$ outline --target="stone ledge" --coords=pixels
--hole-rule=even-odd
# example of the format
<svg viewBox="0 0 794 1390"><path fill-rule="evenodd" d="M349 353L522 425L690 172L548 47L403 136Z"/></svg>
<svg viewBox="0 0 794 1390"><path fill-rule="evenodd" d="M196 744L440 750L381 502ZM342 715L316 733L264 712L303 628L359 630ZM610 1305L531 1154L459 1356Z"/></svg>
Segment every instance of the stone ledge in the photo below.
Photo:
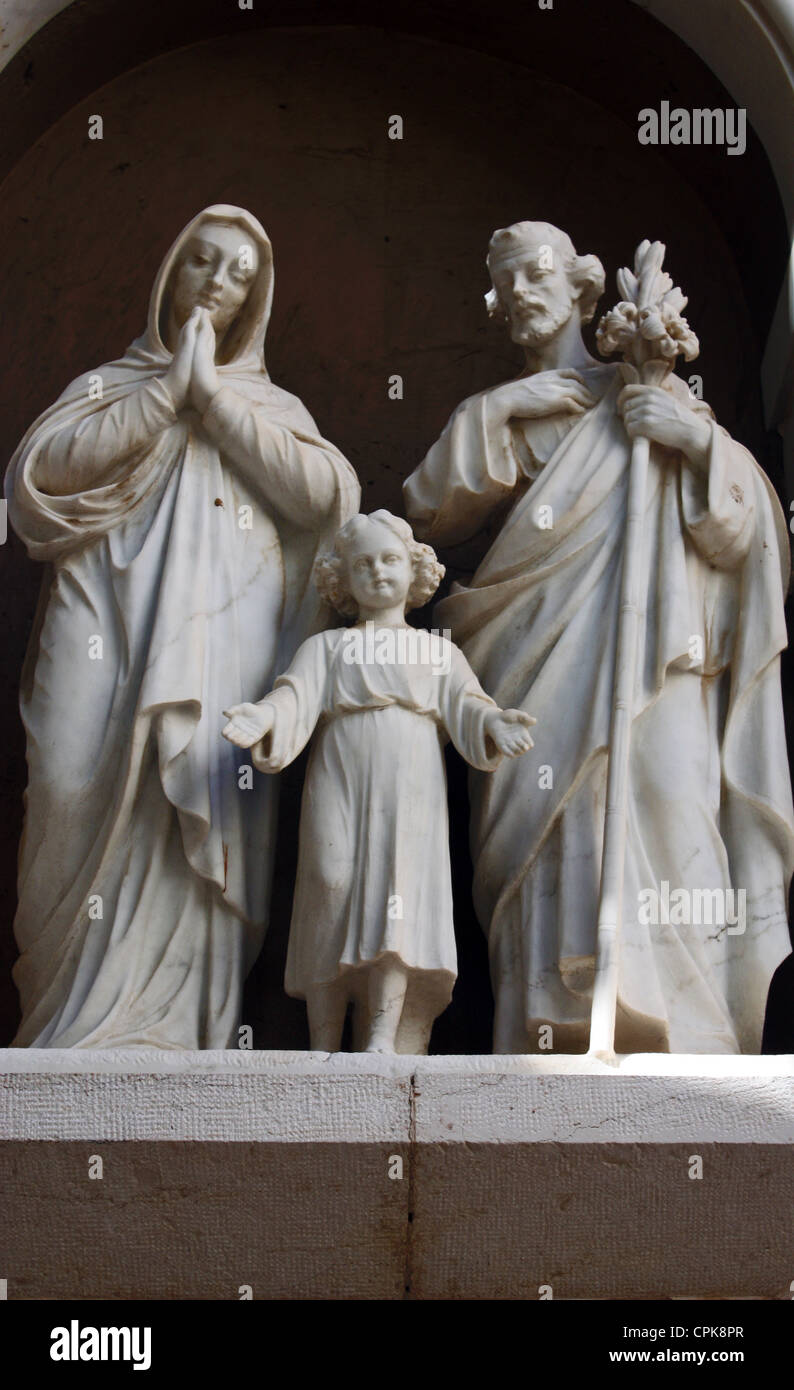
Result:
<svg viewBox="0 0 794 1390"><path fill-rule="evenodd" d="M612 1068L582 1057L406 1057L280 1052L166 1053L149 1050L98 1053L11 1050L0 1054L0 1221L5 1237L2 1271L10 1299L237 1299L241 1285L251 1285L254 1299L534 1299L550 1284L555 1299L678 1298L789 1299L792 1281L791 1218L794 1202L794 1058L627 1057ZM95 1156L103 1158L102 1182L89 1180ZM702 1181L692 1181L692 1154L702 1158Z"/></svg>
<svg viewBox="0 0 794 1390"><path fill-rule="evenodd" d="M80 1140L317 1143L631 1143L638 1144L703 1143L780 1145L794 1143L794 1057L686 1057L639 1055L619 1059L614 1067L583 1057L384 1057L375 1055L231 1051L186 1053L136 1049L101 1052L0 1049L0 1140Z"/></svg>

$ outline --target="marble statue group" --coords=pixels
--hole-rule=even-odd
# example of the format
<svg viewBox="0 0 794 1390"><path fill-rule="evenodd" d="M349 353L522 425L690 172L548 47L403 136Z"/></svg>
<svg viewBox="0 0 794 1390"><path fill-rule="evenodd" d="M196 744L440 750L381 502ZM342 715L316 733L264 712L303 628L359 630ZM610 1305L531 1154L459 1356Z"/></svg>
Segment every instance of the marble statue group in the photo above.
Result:
<svg viewBox="0 0 794 1390"><path fill-rule="evenodd" d="M449 1003L457 973L443 748L448 740L469 766L474 907L489 944L496 1053L587 1051L596 1000L611 996L610 1033L616 1052L758 1053L770 978L789 951L787 895L794 862L794 821L779 684L790 548L784 514L762 469L670 368L698 348L655 242L619 275L620 303L599 322L599 361L581 336L604 291L604 267L548 222L519 222L491 237L487 307L525 357L518 377L457 404L444 431L403 486L406 520L384 510L363 514L357 476L297 398L271 382L264 359L273 292L273 251L262 225L244 209L216 204L197 214L168 250L152 287L146 330L120 358L77 378L31 426L8 465L8 514L29 555L47 565L20 689L29 767L15 925L22 1018L15 1047L236 1047L243 987L267 928L278 814L278 774L309 744L284 988L306 1002L312 1049L338 1051L350 1008L354 1051L427 1053L433 1022ZM407 623L406 612L429 603L445 574L436 554L488 529L490 543L475 573L434 606L432 631Z"/></svg>

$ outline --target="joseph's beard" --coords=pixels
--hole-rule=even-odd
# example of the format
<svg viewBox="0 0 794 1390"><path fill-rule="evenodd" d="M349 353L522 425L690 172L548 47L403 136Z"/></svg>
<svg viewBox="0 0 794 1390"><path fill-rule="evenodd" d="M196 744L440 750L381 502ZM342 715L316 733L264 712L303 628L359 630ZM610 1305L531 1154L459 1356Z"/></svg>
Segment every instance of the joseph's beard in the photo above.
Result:
<svg viewBox="0 0 794 1390"><path fill-rule="evenodd" d="M551 340L570 318L570 311L564 309L560 310L541 313L531 311L525 314L518 313L511 321L511 338L516 344L533 348L541 347Z"/></svg>

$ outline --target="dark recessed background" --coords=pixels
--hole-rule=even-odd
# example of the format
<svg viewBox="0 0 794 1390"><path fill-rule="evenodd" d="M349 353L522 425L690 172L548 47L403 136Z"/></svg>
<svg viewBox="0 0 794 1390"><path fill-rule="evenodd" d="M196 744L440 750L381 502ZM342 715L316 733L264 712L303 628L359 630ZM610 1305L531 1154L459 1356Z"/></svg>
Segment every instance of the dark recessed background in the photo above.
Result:
<svg viewBox="0 0 794 1390"><path fill-rule="evenodd" d="M5 461L34 417L78 374L117 356L143 330L152 278L175 234L199 208L218 200L247 206L265 224L274 244L277 289L266 354L273 379L302 398L325 434L346 453L362 478L364 507L401 509L400 488L463 397L516 372L516 351L484 315L485 251L491 230L523 217L551 220L569 231L579 251L600 254L609 275L604 308L617 298L613 274L645 236L667 242L669 270L690 296L689 317L702 342L696 370L721 422L752 451L780 487L780 441L763 428L758 364L789 252L785 221L767 157L751 131L745 156L730 158L722 148L647 148L637 143L637 111L664 99L689 107L734 104L711 72L675 36L626 0L569 0L548 12L520 3L269 5L242 12L234 2L97 3L76 3L39 32L0 77L2 282L0 286L0 445ZM11 1039L19 1013L11 977L16 857L26 768L16 689L41 575L14 537L2 548L0 710L7 751L0 790L0 1045ZM471 911L464 770L456 757L449 760L460 977L453 1004L435 1028L434 1051L489 1052L491 1009L485 943ZM307 1047L303 1005L284 996L281 986L294 868L301 765L285 777L272 931L247 987L245 1014L259 1047ZM768 1036L773 1050L794 1050L783 993ZM477 563L476 545L445 554L450 582ZM404 400L389 401L386 381L395 372L404 378ZM403 116L404 140L387 139L388 116ZM88 117L103 116L104 140L88 140Z"/></svg>

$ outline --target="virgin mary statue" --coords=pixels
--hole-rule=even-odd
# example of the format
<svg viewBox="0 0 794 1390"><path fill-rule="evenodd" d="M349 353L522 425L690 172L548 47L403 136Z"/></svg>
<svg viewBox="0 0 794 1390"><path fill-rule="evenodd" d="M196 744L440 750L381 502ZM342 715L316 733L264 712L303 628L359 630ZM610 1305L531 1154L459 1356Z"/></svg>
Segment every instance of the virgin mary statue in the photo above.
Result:
<svg viewBox="0 0 794 1390"><path fill-rule="evenodd" d="M243 982L265 935L277 805L274 779L253 776L237 749L220 737L221 710L269 687L307 635L329 623L309 580L316 553L358 509L359 487L351 465L320 434L300 400L271 383L263 357L273 290L272 250L260 222L240 208L216 204L187 224L160 266L151 295L147 328L121 358L77 379L30 428L9 465L6 486L10 518L32 558L48 564L22 679L21 702L29 768L15 933L21 953L14 972L24 1011L15 1046L221 1048L235 1044Z"/></svg>

